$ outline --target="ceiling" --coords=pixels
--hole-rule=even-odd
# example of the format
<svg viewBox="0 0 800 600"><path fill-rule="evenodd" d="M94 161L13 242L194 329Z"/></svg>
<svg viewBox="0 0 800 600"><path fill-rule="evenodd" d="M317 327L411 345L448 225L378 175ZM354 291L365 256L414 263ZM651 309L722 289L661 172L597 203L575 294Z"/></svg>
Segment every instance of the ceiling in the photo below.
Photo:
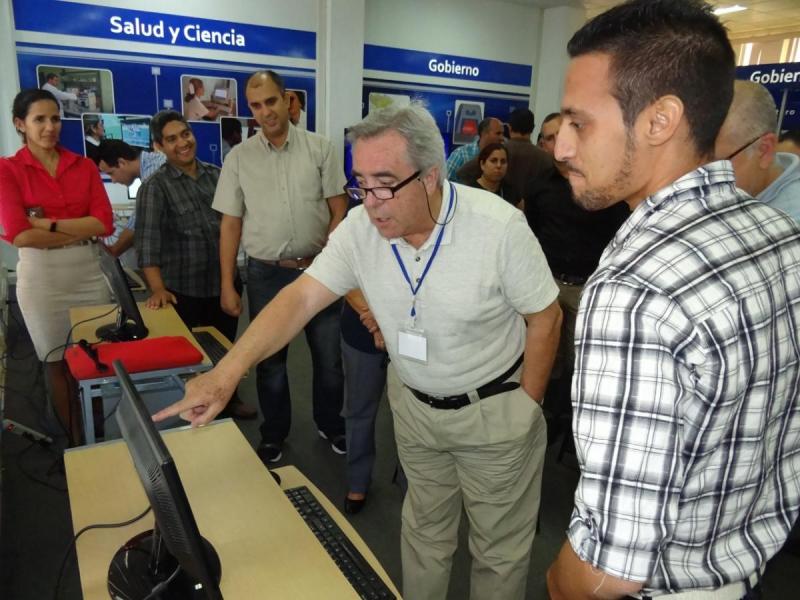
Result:
<svg viewBox="0 0 800 600"><path fill-rule="evenodd" d="M733 40L747 40L759 37L800 37L800 0L708 0L713 6L730 6L736 4L748 7L748 10L721 16L720 18L729 30L729 37ZM585 8L587 17L590 18L621 2L621 0L510 0L515 3L544 8L567 5Z"/></svg>

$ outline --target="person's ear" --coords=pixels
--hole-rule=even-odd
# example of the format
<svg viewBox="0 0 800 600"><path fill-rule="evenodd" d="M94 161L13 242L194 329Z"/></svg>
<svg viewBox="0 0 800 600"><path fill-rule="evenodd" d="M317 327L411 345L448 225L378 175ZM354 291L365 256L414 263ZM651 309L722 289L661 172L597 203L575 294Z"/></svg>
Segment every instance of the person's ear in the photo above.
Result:
<svg viewBox="0 0 800 600"><path fill-rule="evenodd" d="M756 147L758 155L759 166L763 169L769 168L773 162L777 151L778 137L774 132L769 132L771 133L764 134L759 140Z"/></svg>
<svg viewBox="0 0 800 600"><path fill-rule="evenodd" d="M17 117L13 118L13 122L15 129L18 133L23 134L25 133L25 129L24 120Z"/></svg>
<svg viewBox="0 0 800 600"><path fill-rule="evenodd" d="M664 95L645 108L639 120L643 122L642 132L645 140L651 145L659 146L671 140L675 135L682 121L684 114L684 105L681 99L673 95Z"/></svg>
<svg viewBox="0 0 800 600"><path fill-rule="evenodd" d="M434 193L438 186L440 169L437 165L428 170L429 171L420 177L420 178L429 196Z"/></svg>

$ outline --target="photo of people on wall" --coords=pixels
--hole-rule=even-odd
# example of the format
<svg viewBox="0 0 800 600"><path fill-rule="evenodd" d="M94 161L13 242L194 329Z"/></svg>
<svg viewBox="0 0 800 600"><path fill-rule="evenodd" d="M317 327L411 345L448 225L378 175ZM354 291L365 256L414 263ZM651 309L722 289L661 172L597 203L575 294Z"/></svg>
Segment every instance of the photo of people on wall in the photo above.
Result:
<svg viewBox="0 0 800 600"><path fill-rule="evenodd" d="M188 121L217 121L220 117L237 116L237 83L235 79L192 75L181 75L181 82L183 114Z"/></svg>
<svg viewBox="0 0 800 600"><path fill-rule="evenodd" d="M56 98L59 104L62 118L80 118L83 113L90 112L114 112L113 80L111 71L107 69L91 69L85 68L49 65L36 65L37 79L40 88L51 92Z"/></svg>

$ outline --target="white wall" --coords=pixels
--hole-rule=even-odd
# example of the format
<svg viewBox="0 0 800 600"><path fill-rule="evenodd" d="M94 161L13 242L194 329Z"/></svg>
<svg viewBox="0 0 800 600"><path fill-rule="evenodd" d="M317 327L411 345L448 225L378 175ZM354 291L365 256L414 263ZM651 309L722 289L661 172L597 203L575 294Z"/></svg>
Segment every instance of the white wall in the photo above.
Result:
<svg viewBox="0 0 800 600"><path fill-rule="evenodd" d="M366 0L366 28L364 33L365 43L508 62L534 65L538 48L538 30L541 11L537 8L504 2L491 2L482 0Z"/></svg>
<svg viewBox="0 0 800 600"><path fill-rule="evenodd" d="M542 120L549 113L559 111L563 90L564 78L569 59L566 48L567 43L574 32L584 24L586 20L584 9L565 6L543 9L541 42L539 53L540 58L534 70L534 92L532 96L532 109L536 115L537 131Z"/></svg>

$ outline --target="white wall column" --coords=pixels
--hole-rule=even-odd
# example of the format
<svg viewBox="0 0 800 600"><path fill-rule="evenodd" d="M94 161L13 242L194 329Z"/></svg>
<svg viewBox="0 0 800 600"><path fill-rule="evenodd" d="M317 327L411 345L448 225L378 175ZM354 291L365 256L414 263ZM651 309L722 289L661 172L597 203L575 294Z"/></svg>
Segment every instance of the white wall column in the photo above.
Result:
<svg viewBox="0 0 800 600"><path fill-rule="evenodd" d="M12 4L11 0L0 0L0 80L3 84L0 88L0 155L5 156L16 152L20 146L20 139L13 126L11 115L11 108L14 97L19 90L19 78L15 47L15 35Z"/></svg>
<svg viewBox="0 0 800 600"><path fill-rule="evenodd" d="M316 131L332 140L340 161L343 165L344 129L360 121L362 117L363 60L364 52L365 0L320 0L320 13L317 48L318 71L317 78L317 112Z"/></svg>
<svg viewBox="0 0 800 600"><path fill-rule="evenodd" d="M547 113L559 111L563 88L564 78L569 59L566 48L567 43L572 36L586 21L584 9L565 6L543 9L538 62L534 70L534 79L531 97L533 104L532 109L536 116L536 132Z"/></svg>

